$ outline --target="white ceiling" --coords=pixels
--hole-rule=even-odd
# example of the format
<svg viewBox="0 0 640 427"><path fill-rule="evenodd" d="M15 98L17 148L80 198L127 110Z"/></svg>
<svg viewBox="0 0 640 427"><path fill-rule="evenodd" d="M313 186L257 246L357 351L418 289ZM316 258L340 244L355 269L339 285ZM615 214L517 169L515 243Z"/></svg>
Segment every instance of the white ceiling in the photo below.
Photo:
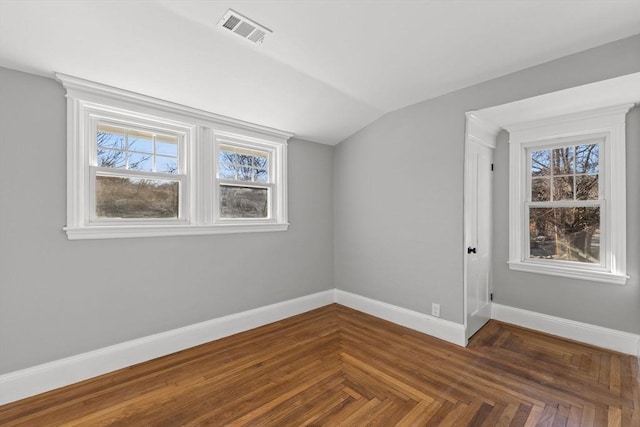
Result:
<svg viewBox="0 0 640 427"><path fill-rule="evenodd" d="M230 1L36 1L0 0L0 65L51 77L56 71L255 123L295 133L299 138L334 145L387 112L470 85L632 35L640 32L640 0L420 0ZM215 25L229 7L275 31L262 45L254 45Z"/></svg>

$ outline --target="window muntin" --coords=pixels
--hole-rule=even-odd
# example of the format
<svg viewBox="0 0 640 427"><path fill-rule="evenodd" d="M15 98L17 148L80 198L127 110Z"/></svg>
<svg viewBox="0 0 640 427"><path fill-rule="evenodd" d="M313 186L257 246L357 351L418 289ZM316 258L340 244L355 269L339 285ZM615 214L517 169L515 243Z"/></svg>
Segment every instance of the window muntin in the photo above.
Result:
<svg viewBox="0 0 640 427"><path fill-rule="evenodd" d="M600 174L600 155L602 140L576 141L570 144L550 147L528 147L527 152L529 176L527 192L529 196L526 207L529 242L527 258L531 260L552 260L564 262L575 262L605 267L601 253L604 248L600 243L602 236L601 216L603 207Z"/></svg>

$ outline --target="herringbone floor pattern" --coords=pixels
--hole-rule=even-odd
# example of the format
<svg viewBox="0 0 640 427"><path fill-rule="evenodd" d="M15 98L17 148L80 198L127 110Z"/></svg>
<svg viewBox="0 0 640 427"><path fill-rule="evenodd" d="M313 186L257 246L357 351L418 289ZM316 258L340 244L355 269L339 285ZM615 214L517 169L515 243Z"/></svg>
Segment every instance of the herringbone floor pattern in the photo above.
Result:
<svg viewBox="0 0 640 427"><path fill-rule="evenodd" d="M442 426L640 426L638 362L635 358L492 321L479 332L465 349L335 304L305 314L24 400L0 407L0 425L54 425L84 426L107 425L142 426L227 425L285 426L325 425L356 426L371 425Z"/></svg>

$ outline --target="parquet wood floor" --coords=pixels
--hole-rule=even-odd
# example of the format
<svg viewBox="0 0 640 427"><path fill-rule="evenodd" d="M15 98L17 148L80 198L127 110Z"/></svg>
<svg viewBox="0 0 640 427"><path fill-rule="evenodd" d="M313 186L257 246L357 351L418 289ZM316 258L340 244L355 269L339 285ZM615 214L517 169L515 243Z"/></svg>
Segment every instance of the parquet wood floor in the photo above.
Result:
<svg viewBox="0 0 640 427"><path fill-rule="evenodd" d="M210 425L297 426L325 425L346 426L376 425L381 426L640 426L640 401L638 363L636 358L493 321L489 322L471 341L469 347L465 349L335 304L285 320L0 407L0 426L39 426L56 425L79 426L119 425L124 426L187 426Z"/></svg>

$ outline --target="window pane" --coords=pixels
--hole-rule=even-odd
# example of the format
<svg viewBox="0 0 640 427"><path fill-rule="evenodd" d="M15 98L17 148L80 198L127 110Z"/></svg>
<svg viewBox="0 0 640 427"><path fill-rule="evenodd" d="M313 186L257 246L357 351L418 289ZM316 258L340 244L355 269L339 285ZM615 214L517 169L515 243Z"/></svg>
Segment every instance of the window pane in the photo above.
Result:
<svg viewBox="0 0 640 427"><path fill-rule="evenodd" d="M553 200L573 200L573 177L571 176L569 177L555 177L553 180Z"/></svg>
<svg viewBox="0 0 640 427"><path fill-rule="evenodd" d="M118 127L102 124L98 125L97 132L97 143L98 151L100 151L100 148L107 148L124 150L126 149L125 144L125 134L124 129Z"/></svg>
<svg viewBox="0 0 640 427"><path fill-rule="evenodd" d="M551 159L551 150L544 150L542 151L533 151L531 154L531 172L532 176L545 176L550 175Z"/></svg>
<svg viewBox="0 0 640 427"><path fill-rule="evenodd" d="M530 234L530 258L537 258L584 262L599 264L600 242L600 207L582 207L580 208L530 208L529 212L530 216L529 226Z"/></svg>
<svg viewBox="0 0 640 427"><path fill-rule="evenodd" d="M152 155L148 154L129 153L128 160L128 169L132 170L145 171L152 171Z"/></svg>
<svg viewBox="0 0 640 427"><path fill-rule="evenodd" d="M220 213L222 218L266 218L268 215L268 189L264 188L241 187L235 186L223 186L220 186Z"/></svg>
<svg viewBox="0 0 640 427"><path fill-rule="evenodd" d="M175 174L177 173L177 158L173 157L156 156L156 172L160 172L164 173Z"/></svg>
<svg viewBox="0 0 640 427"><path fill-rule="evenodd" d="M126 168L126 153L122 151L110 150L102 149L98 149L97 154L98 157L97 162L98 167Z"/></svg>
<svg viewBox="0 0 640 427"><path fill-rule="evenodd" d="M238 154L237 153L236 160L237 164L241 166L252 166L253 164L253 157L248 155Z"/></svg>
<svg viewBox="0 0 640 427"><path fill-rule="evenodd" d="M255 174L255 170L253 167L241 166L237 168L237 174L236 179L238 180L249 181L253 181L254 176Z"/></svg>
<svg viewBox="0 0 640 427"><path fill-rule="evenodd" d="M156 140L156 154L158 154L176 157L178 156L178 151L177 138L173 138L177 141L172 143Z"/></svg>
<svg viewBox="0 0 640 427"><path fill-rule="evenodd" d="M598 191L598 175L581 175L576 177L576 200L596 200L599 198Z"/></svg>
<svg viewBox="0 0 640 427"><path fill-rule="evenodd" d="M260 169L256 170L256 176L255 181L258 182L264 182L262 183L268 182L268 171L264 169Z"/></svg>
<svg viewBox="0 0 640 427"><path fill-rule="evenodd" d="M225 163L221 163L218 169L218 178L221 179L235 179L235 172L236 168L233 164Z"/></svg>
<svg viewBox="0 0 640 427"><path fill-rule="evenodd" d="M231 163L233 164L237 162L236 154L234 152L225 150L220 150L218 156L219 163Z"/></svg>
<svg viewBox="0 0 640 427"><path fill-rule="evenodd" d="M253 158L253 162L254 166L255 166L262 169L267 169L268 167L268 158L266 154L263 156L256 156Z"/></svg>
<svg viewBox="0 0 640 427"><path fill-rule="evenodd" d="M128 130L128 150L146 153L153 153L153 137L151 133L131 130Z"/></svg>
<svg viewBox="0 0 640 427"><path fill-rule="evenodd" d="M553 162L553 175L569 175L573 174L573 159L574 147L566 147L562 148L554 149L552 158Z"/></svg>
<svg viewBox="0 0 640 427"><path fill-rule="evenodd" d="M96 177L96 217L101 218L178 218L178 205L179 183L175 181L153 179L155 180L121 177L97 176Z"/></svg>
<svg viewBox="0 0 640 427"><path fill-rule="evenodd" d="M532 178L531 183L531 201L550 201L550 178Z"/></svg>
<svg viewBox="0 0 640 427"><path fill-rule="evenodd" d="M595 174L599 173L599 144L589 144L587 145L580 145L575 148L576 156L576 173L584 173Z"/></svg>
<svg viewBox="0 0 640 427"><path fill-rule="evenodd" d="M269 162L269 153L239 146L220 145L218 153L218 172L217 174L219 179L232 179L240 181L255 182L269 182L268 164Z"/></svg>

